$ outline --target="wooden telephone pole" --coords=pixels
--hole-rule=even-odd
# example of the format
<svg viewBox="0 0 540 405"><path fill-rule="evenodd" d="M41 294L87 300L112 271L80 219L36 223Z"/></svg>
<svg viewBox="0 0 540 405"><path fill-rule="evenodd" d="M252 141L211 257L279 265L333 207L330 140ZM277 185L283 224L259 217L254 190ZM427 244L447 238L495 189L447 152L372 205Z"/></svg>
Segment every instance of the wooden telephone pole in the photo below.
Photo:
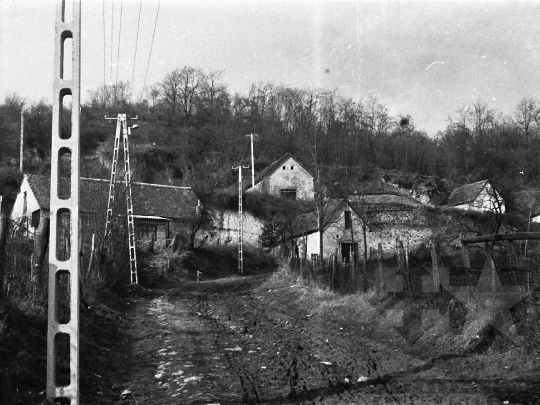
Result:
<svg viewBox="0 0 540 405"><path fill-rule="evenodd" d="M23 168L24 138L24 108L21 109L20 118L21 123L20 126L20 163L20 169L21 173L23 172Z"/></svg>
<svg viewBox="0 0 540 405"><path fill-rule="evenodd" d="M255 185L254 163L254 142L258 142L259 140L259 135L257 134L248 134L250 135L245 135L245 137L249 137L251 141L251 167L252 187L256 186Z"/></svg>

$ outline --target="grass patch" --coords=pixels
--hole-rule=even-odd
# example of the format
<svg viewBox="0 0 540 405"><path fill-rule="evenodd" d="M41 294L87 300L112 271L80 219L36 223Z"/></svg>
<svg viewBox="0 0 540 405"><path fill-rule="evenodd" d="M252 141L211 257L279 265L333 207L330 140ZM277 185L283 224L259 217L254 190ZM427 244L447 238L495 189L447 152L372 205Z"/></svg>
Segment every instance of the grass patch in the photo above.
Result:
<svg viewBox="0 0 540 405"><path fill-rule="evenodd" d="M10 299L10 304L0 316L0 404L15 404L40 403L45 399L47 358L47 301L33 302L29 299ZM126 306L123 300L101 281L91 278L85 285L84 296L90 307L81 304L79 329L80 335L81 398L84 398L84 403L99 403L98 390L107 396L109 388L105 382L115 379L115 372L111 369L111 364L121 364L123 360L120 354L125 344L123 313Z"/></svg>

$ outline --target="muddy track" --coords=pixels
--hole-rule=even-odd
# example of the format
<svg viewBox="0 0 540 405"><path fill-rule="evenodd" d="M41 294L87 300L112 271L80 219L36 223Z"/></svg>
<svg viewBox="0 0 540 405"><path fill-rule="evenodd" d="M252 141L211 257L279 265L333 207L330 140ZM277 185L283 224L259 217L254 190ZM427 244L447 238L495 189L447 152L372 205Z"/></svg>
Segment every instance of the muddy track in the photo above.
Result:
<svg viewBox="0 0 540 405"><path fill-rule="evenodd" d="M376 397L380 403L401 403L414 400L422 393L424 402L431 399L434 403L457 391L466 396L471 403L487 403L477 390L469 382L456 380L442 382L437 378L418 377L422 373L432 370L435 362L418 359L398 352L366 337L356 327L347 325L338 326L310 314L294 305L292 300L288 304L286 297L290 290L278 291L263 291L258 286L262 279L250 278L221 283L217 282L200 284L196 297L196 312L209 323L216 334L214 345L218 351L223 353L231 370L238 378L242 389L244 402L249 404L264 403L322 403L331 404L354 403L368 403ZM280 301L271 299L278 292Z"/></svg>

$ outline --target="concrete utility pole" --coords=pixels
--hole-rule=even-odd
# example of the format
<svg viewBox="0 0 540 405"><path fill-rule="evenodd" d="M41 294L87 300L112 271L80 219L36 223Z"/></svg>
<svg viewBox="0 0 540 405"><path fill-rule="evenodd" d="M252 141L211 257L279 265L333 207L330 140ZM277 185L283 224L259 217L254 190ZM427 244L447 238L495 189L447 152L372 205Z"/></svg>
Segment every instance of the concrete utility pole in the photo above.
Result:
<svg viewBox="0 0 540 405"><path fill-rule="evenodd" d="M243 218L242 195L242 168L249 168L249 166L244 166L240 165L237 167L232 167L233 170L238 170L239 174L239 195L238 218L239 225L238 241L238 269L240 274L243 274Z"/></svg>
<svg viewBox="0 0 540 405"><path fill-rule="evenodd" d="M20 127L21 125L20 134L20 171L23 172L23 165L24 139L24 109L21 109L21 112L20 116L21 118L21 122Z"/></svg>
<svg viewBox="0 0 540 405"><path fill-rule="evenodd" d="M117 120L117 124L115 138L109 190L107 213L105 231L105 238L110 238L110 228L113 215L114 201L115 195L114 191L116 182L116 174L118 159L120 139L122 135L124 151L126 195L128 230L128 237L130 261L131 283L138 283L138 278L136 258L136 253L135 232L133 211L132 192L131 183L132 183L130 166L129 149L129 144L128 135L132 135L127 123L128 117L126 114L118 114L117 118L104 118L108 120ZM134 124L133 128L139 127ZM134 120L139 118L128 118Z"/></svg>
<svg viewBox="0 0 540 405"><path fill-rule="evenodd" d="M248 134L250 135L245 135L245 137L250 137L251 141L251 158L252 178L252 187L256 186L255 185L254 165L254 141L257 142L259 141L259 135L257 134Z"/></svg>
<svg viewBox="0 0 540 405"><path fill-rule="evenodd" d="M71 405L79 405L79 310L80 306L79 269L79 237L80 131L80 106L81 4L79 0L57 0L55 25L53 99L50 207L50 230L47 351L47 398L53 402L58 399L69 400ZM62 136L61 125L61 116L63 99L68 96L72 97L71 135L66 138ZM66 41L72 39L72 54L66 54ZM65 363L69 363L69 374L64 372ZM66 2L72 2L72 7L66 6ZM66 238L70 246L66 250ZM66 11L72 9L72 14Z"/></svg>

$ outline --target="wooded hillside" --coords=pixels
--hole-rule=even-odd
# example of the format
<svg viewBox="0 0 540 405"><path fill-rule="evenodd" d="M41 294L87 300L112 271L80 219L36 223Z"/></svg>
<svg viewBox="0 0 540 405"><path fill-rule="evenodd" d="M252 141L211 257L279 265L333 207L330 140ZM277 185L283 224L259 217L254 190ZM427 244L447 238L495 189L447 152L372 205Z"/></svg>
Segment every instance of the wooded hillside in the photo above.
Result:
<svg viewBox="0 0 540 405"><path fill-rule="evenodd" d="M88 94L82 108L82 176L108 178L115 127L114 122L107 122L104 117L124 113L139 117L139 129L133 132L131 146L135 181L194 186L200 191L227 187L235 182L236 176L230 169L232 165L249 164L249 144L245 134L258 133L261 139L255 146L256 170L260 170L288 151L314 173L331 173L333 168L345 168L345 172L357 179L370 175L375 167L444 178L455 185L490 178L505 197L522 186L534 187L540 183L540 103L533 99L523 99L513 112L495 112L483 101L475 101L472 105L456 106L455 116L449 117L447 129L435 135L429 135L414 125L414 116L391 116L386 107L373 97L359 102L342 97L335 91L320 89L298 89L266 83L253 84L247 94L232 94L222 82L222 72L204 72L198 68L186 67L171 72L160 82L149 87L142 99L131 95L129 82L96 89ZM0 107L0 164L4 166L18 166L21 108L25 108L25 171L46 174L50 169L51 106L42 101L27 103L15 94L3 100ZM63 128L68 132L69 106L66 106Z"/></svg>

